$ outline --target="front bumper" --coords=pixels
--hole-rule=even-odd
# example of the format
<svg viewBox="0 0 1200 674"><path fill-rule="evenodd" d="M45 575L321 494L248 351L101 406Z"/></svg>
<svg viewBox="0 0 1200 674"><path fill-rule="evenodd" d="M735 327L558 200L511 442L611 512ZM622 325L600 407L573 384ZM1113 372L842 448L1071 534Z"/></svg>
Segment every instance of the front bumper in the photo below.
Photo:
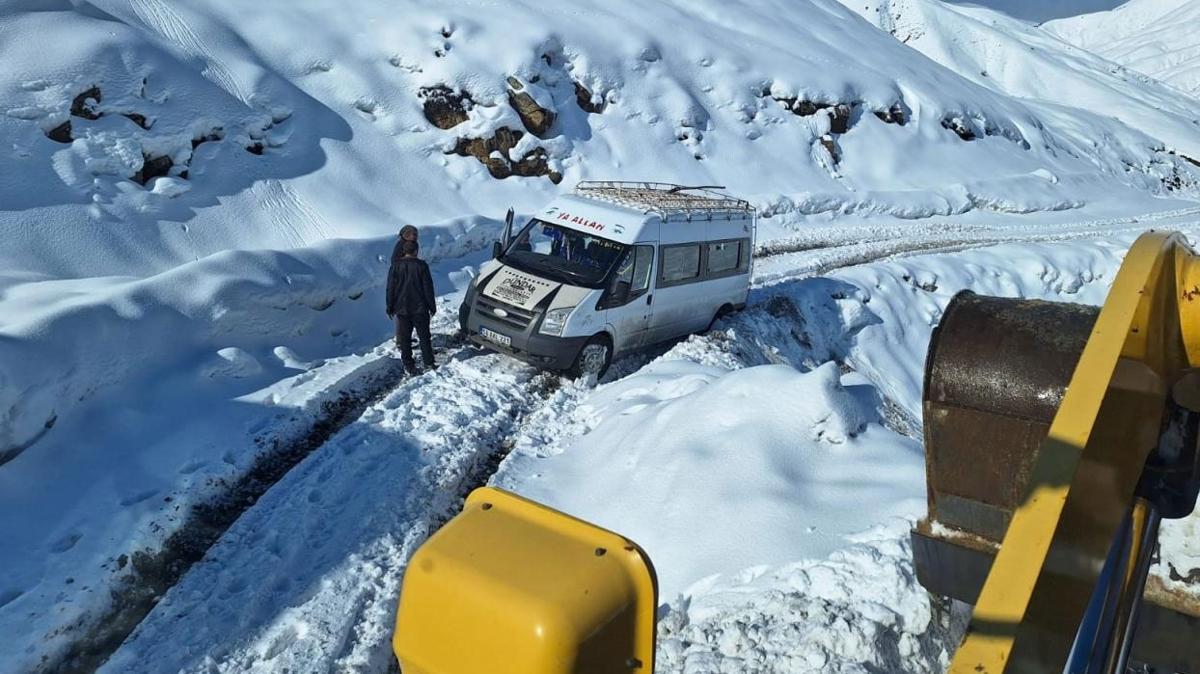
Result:
<svg viewBox="0 0 1200 674"><path fill-rule="evenodd" d="M476 288L472 287L467 292L459 313L460 327L471 342L536 366L556 370L566 370L573 366L579 352L587 341L588 337L558 337L538 333L544 312L540 310L535 311L526 326L521 327L492 316L481 309ZM505 346L481 336L481 327L511 338L511 344ZM496 303L489 297L487 302Z"/></svg>

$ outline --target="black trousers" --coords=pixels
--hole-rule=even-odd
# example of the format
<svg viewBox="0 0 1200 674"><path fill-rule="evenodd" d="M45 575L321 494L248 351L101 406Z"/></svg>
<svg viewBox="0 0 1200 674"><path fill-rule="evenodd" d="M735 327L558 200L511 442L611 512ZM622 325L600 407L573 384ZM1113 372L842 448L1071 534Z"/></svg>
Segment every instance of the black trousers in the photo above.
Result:
<svg viewBox="0 0 1200 674"><path fill-rule="evenodd" d="M430 330L430 316L427 312L417 314L399 314L395 315L396 331L396 342L400 350L403 363L406 367L411 369L415 364L412 349L412 336L415 328L418 337L424 366L429 367L434 366L434 358Z"/></svg>

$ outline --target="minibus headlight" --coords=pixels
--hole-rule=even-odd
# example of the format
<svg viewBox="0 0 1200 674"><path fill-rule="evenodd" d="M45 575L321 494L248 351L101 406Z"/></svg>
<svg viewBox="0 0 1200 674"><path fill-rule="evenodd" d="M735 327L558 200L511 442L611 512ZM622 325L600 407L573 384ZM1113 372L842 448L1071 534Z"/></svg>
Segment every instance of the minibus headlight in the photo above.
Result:
<svg viewBox="0 0 1200 674"><path fill-rule="evenodd" d="M544 317L539 332L543 334L555 336L561 336L566 322L574 307L568 307L549 310Z"/></svg>

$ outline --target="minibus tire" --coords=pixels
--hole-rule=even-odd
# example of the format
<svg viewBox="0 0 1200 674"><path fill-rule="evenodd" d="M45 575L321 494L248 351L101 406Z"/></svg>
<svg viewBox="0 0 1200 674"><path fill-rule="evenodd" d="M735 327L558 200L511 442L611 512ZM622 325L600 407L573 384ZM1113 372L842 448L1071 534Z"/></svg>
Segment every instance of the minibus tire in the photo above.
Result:
<svg viewBox="0 0 1200 674"><path fill-rule="evenodd" d="M586 361L595 350L596 345L603 345L605 349L602 364L595 373L597 380L605 374L611 364L613 352L612 343L608 336L602 333L591 337L580 350L572 366L568 371L571 378L578 378L588 374Z"/></svg>
<svg viewBox="0 0 1200 674"><path fill-rule="evenodd" d="M735 310L733 306L729 304L725 304L720 307L714 315L708 326L707 331L711 331L715 326L718 321L732 314Z"/></svg>

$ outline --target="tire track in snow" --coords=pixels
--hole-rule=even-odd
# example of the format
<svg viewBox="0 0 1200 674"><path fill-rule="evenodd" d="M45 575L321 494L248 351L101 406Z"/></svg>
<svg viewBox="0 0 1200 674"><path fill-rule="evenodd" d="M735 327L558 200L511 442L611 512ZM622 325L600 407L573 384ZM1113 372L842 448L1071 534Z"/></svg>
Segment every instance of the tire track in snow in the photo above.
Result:
<svg viewBox="0 0 1200 674"><path fill-rule="evenodd" d="M269 444L244 474L234 480L215 498L191 509L177 529L155 550L130 550L131 571L110 590L114 602L100 615L81 615L75 627L83 632L56 660L41 663L40 672L69 674L92 672L109 657L152 610L158 601L219 539L242 513L309 454L358 417L367 406L379 399L403 377L403 370L398 365L369 361L345 379L343 385L321 404L320 410L301 430L276 428L254 437L255 444Z"/></svg>
<svg viewBox="0 0 1200 674"><path fill-rule="evenodd" d="M814 236L799 235L759 243L755 250L755 261L775 259L790 255L835 250L848 250L862 246L864 251L847 257L858 257L860 261L843 263L841 258L832 262L834 266L824 269L820 266L799 270L800 274L823 273L847 266L915 254L950 252L1013 242L1061 241L1075 239L1097 238L1114 233L1130 233L1144 231L1156 222L1200 217L1200 207L1162 211L1143 215L1055 224L1021 226L954 223L936 223L932 225L889 225L878 227L864 225L816 231ZM890 245L896 249L887 255L876 252Z"/></svg>
<svg viewBox="0 0 1200 674"><path fill-rule="evenodd" d="M418 545L457 509L474 475L504 449L504 441L558 384L560 378L494 354L461 353L437 370L406 381L285 476L231 527L204 559L173 589L101 671L118 672L193 671L214 672L323 671L332 666L337 671L380 671L388 666L387 642L403 567Z"/></svg>

